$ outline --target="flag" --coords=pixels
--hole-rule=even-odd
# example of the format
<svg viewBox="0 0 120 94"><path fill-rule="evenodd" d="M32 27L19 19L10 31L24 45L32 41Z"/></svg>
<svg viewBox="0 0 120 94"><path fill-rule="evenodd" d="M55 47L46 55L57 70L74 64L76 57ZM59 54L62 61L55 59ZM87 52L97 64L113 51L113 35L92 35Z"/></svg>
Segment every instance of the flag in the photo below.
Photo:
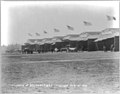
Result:
<svg viewBox="0 0 120 94"><path fill-rule="evenodd" d="M32 34L30 33L28 33L28 36L32 36Z"/></svg>
<svg viewBox="0 0 120 94"><path fill-rule="evenodd" d="M59 32L59 29L56 29L55 27L54 32Z"/></svg>
<svg viewBox="0 0 120 94"><path fill-rule="evenodd" d="M87 26L91 26L93 24L91 22L83 21L84 25Z"/></svg>
<svg viewBox="0 0 120 94"><path fill-rule="evenodd" d="M74 28L68 25L67 24L67 28L70 30L74 30Z"/></svg>
<svg viewBox="0 0 120 94"><path fill-rule="evenodd" d="M44 31L45 34L48 32Z"/></svg>
<svg viewBox="0 0 120 94"><path fill-rule="evenodd" d="M112 16L106 15L106 16L108 20L108 21L115 20L116 20L116 18Z"/></svg>
<svg viewBox="0 0 120 94"><path fill-rule="evenodd" d="M38 33L34 33L37 35L35 36L40 36L40 34Z"/></svg>

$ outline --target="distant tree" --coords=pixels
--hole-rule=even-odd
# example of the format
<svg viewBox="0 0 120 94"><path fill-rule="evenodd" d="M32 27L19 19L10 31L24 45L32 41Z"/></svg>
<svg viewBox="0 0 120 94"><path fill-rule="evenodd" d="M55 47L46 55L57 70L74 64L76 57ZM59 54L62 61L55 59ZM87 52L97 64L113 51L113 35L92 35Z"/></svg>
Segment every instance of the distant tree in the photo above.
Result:
<svg viewBox="0 0 120 94"><path fill-rule="evenodd" d="M3 45L1 47L1 52L2 54L6 52L7 48L7 46Z"/></svg>
<svg viewBox="0 0 120 94"><path fill-rule="evenodd" d="M15 52L22 50L21 49L21 45L19 44L11 44L9 46L8 44L6 51L8 52L12 52L10 53Z"/></svg>

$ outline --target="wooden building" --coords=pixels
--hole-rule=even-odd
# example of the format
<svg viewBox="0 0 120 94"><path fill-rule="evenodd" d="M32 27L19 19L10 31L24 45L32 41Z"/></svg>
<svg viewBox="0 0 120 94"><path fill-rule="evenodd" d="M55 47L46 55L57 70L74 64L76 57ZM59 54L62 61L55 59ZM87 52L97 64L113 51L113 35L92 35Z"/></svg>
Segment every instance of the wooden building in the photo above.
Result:
<svg viewBox="0 0 120 94"><path fill-rule="evenodd" d="M56 50L54 49L57 49L57 51L61 51L59 50L64 46L63 37L64 36L55 36L57 37L53 37L52 40L52 52Z"/></svg>
<svg viewBox="0 0 120 94"><path fill-rule="evenodd" d="M65 46L69 45L71 47L77 47L77 43L79 39L79 34L69 34L71 35L64 36L63 41L64 41L66 45Z"/></svg>
<svg viewBox="0 0 120 94"><path fill-rule="evenodd" d="M23 46L22 44L22 53L32 54L35 50L36 52L36 39L28 39L26 43L25 42Z"/></svg>
<svg viewBox="0 0 120 94"><path fill-rule="evenodd" d="M34 52L42 53L45 52L54 52L56 48L58 50L56 51L61 51L61 49L67 49L67 51L104 51L102 50L107 51L119 51L119 37L120 29L118 28L108 28L104 30L103 29L100 33L99 31L97 32L84 32L80 34L71 34L64 36L56 36L52 38L36 39L28 39L26 43L22 46L22 52L24 53L28 53L32 54Z"/></svg>
<svg viewBox="0 0 120 94"><path fill-rule="evenodd" d="M98 50L111 51L119 51L119 37L120 29L118 28L108 28L104 30L103 30L99 36L98 39L95 40L95 42L96 42L98 46Z"/></svg>
<svg viewBox="0 0 120 94"><path fill-rule="evenodd" d="M96 42L95 44L94 40L97 39L100 32L84 32L80 34L78 40L78 44L77 42L78 46L78 50L81 51L96 51L97 49Z"/></svg>

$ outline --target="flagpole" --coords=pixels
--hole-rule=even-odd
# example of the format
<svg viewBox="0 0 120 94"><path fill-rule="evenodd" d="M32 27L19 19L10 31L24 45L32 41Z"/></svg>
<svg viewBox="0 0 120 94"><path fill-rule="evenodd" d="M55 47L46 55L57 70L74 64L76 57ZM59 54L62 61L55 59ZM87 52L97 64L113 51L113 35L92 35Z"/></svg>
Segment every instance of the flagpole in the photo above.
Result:
<svg viewBox="0 0 120 94"><path fill-rule="evenodd" d="M115 51L115 35L114 38L114 47L113 51Z"/></svg>
<svg viewBox="0 0 120 94"><path fill-rule="evenodd" d="M95 44L96 44L97 50L98 51L99 50L97 41Z"/></svg>

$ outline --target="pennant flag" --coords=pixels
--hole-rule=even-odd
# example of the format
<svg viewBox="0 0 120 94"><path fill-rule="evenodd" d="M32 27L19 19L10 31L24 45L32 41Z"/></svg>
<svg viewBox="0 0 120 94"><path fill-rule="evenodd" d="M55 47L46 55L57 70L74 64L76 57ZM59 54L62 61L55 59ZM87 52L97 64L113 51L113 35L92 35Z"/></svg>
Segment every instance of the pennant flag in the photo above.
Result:
<svg viewBox="0 0 120 94"><path fill-rule="evenodd" d="M38 33L34 33L37 35L35 36L40 36L40 34Z"/></svg>
<svg viewBox="0 0 120 94"><path fill-rule="evenodd" d="M84 25L87 26L91 26L92 24L92 23L85 21L83 21Z"/></svg>
<svg viewBox="0 0 120 94"><path fill-rule="evenodd" d="M115 16L114 18L113 16L113 20L116 20Z"/></svg>
<svg viewBox="0 0 120 94"><path fill-rule="evenodd" d="M116 18L112 16L106 15L106 16L108 20L108 21L115 20L116 20Z"/></svg>
<svg viewBox="0 0 120 94"><path fill-rule="evenodd" d="M32 34L30 33L28 33L28 36L32 36Z"/></svg>
<svg viewBox="0 0 120 94"><path fill-rule="evenodd" d="M48 32L44 31L45 34L48 34L46 33Z"/></svg>
<svg viewBox="0 0 120 94"><path fill-rule="evenodd" d="M67 24L67 28L70 30L74 30L74 28L68 25Z"/></svg>
<svg viewBox="0 0 120 94"><path fill-rule="evenodd" d="M54 31L56 32L60 32L58 31L60 30L55 28Z"/></svg>

